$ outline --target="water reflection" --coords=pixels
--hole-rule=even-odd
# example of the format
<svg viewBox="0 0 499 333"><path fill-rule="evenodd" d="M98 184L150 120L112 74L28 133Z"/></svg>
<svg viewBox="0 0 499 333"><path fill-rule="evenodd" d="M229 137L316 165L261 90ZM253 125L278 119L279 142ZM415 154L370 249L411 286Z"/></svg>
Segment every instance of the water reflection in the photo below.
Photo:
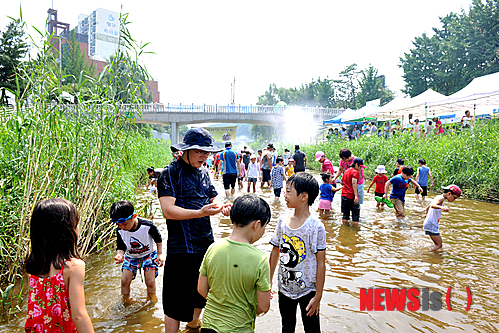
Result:
<svg viewBox="0 0 499 333"><path fill-rule="evenodd" d="M327 234L327 250L326 254L327 274L324 295L321 308L321 324L324 332L404 332L411 331L434 332L446 331L457 332L499 332L497 317L499 313L499 239L498 235L499 205L462 199L449 204L450 212L443 214L440 229L444 243L442 251L431 253L427 251L433 242L422 231L423 212L433 195L423 203L414 201L414 195L408 193L406 200L406 219L396 222L394 210L387 207L377 209L372 193L367 194L361 210L361 222L359 227L341 224L340 191L335 197L331 214L322 218ZM164 332L161 300L156 303L147 300L145 285L138 276L132 283L131 294L135 302L126 306L121 303L120 292L121 267L113 263L114 248L87 258L86 298L88 310L97 332ZM425 288L445 294L448 287L452 287L452 312L445 309L438 311L360 312L359 289L372 287L389 288ZM264 236L255 245L269 255L271 248L269 242L279 217L290 213L282 197L278 203L274 201L273 192L267 188L262 191L259 187L256 192L270 203L272 210L272 219ZM257 332L280 332L280 320L277 299L273 299L270 311L265 316L257 318ZM230 218L215 216L212 221L215 238L227 237L231 231ZM0 324L0 332L23 332L24 314L9 324ZM167 238L167 231L157 200L153 208L155 221L163 236ZM469 312L465 311L467 301L466 286L471 288L473 295L473 303ZM160 268L160 275L157 281L159 298L161 294L163 268ZM222 197L224 192L221 180L215 180L214 184ZM318 199L312 209L313 213L317 214ZM247 193L237 191L236 196ZM275 276L273 286L278 286ZM303 330L299 325L298 332Z"/></svg>

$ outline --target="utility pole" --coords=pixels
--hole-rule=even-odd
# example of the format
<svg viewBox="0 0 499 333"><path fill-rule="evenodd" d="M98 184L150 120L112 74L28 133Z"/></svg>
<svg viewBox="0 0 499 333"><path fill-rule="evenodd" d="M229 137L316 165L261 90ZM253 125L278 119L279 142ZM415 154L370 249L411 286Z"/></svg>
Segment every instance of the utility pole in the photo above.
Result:
<svg viewBox="0 0 499 333"><path fill-rule="evenodd" d="M236 81L234 76L234 79L232 93L232 105L235 105L235 87Z"/></svg>

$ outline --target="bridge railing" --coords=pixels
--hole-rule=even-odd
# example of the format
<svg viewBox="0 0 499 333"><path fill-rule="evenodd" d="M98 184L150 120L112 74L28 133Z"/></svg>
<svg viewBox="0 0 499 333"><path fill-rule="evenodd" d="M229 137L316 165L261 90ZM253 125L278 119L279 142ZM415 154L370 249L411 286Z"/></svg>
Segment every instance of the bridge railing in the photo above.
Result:
<svg viewBox="0 0 499 333"><path fill-rule="evenodd" d="M320 114L324 114L333 116L342 113L345 109L333 108L309 107L281 106L272 106L252 105L248 106L238 105L210 105L180 104L157 104L124 104L120 106L120 110L124 112L129 111L139 111L143 113L177 112L192 112L215 113L265 113L280 114L287 110L300 110L307 113Z"/></svg>

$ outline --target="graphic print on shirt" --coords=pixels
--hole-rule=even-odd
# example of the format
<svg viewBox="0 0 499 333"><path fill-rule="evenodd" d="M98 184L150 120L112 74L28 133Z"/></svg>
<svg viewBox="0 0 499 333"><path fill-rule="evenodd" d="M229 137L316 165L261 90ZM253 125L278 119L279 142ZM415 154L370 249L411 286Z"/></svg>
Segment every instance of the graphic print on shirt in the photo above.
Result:
<svg viewBox="0 0 499 333"><path fill-rule="evenodd" d="M301 238L296 236L289 237L283 233L283 243L280 252L281 272L280 276L283 287L292 284L294 284L303 290L306 286L306 282L302 279L303 273L300 271L289 270L294 268L306 258L306 251L305 244Z"/></svg>
<svg viewBox="0 0 499 333"><path fill-rule="evenodd" d="M131 238L130 236L130 244L131 250L130 248L129 253L134 254L140 254L146 252L150 250L149 245L144 246L144 244L142 243L136 238L132 236Z"/></svg>

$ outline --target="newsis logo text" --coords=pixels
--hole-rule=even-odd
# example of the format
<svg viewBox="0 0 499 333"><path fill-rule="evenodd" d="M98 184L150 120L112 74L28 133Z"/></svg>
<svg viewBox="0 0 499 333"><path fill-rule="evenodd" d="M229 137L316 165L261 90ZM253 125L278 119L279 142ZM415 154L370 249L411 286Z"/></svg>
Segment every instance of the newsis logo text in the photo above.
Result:
<svg viewBox="0 0 499 333"><path fill-rule="evenodd" d="M421 290L416 288L404 289L372 288L360 290L360 311L417 311L421 309L423 311L440 311L445 305L448 311L452 311L451 302L451 287L449 287L444 298L441 292L435 291L430 291L427 287ZM472 300L471 290L466 287L468 297L466 311L469 311Z"/></svg>

